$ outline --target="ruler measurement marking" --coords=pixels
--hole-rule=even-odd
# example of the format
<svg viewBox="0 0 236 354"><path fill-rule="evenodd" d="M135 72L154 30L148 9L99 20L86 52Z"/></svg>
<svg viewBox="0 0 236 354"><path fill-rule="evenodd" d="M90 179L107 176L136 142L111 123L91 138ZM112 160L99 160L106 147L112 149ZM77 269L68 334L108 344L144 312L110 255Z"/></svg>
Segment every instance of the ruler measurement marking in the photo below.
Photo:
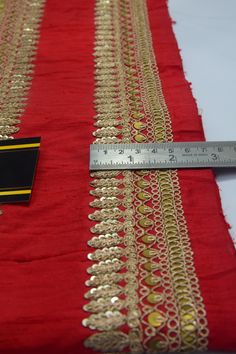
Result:
<svg viewBox="0 0 236 354"><path fill-rule="evenodd" d="M127 169L148 169L175 168L228 167L236 167L236 142L189 142L171 143L143 143L139 144L135 143L129 144L97 144L91 145L90 162L90 170Z"/></svg>

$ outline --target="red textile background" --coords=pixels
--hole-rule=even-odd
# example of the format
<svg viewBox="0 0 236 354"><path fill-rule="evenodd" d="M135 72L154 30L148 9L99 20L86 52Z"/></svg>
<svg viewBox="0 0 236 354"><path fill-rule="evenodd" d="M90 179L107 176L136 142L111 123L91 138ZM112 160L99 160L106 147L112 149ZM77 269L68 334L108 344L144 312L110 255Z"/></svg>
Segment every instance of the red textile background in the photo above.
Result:
<svg viewBox="0 0 236 354"><path fill-rule="evenodd" d="M236 337L235 333L236 323L236 253L228 231L228 226L225 222L218 190L212 170L183 170L179 173L183 204L191 242L194 253L194 257L197 274L199 278L200 286L206 309L210 333L209 340L209 350L236 351ZM148 5L154 48L162 82L165 97L171 116L175 141L198 141L205 140L201 120L198 114L197 107L192 95L190 85L186 80L184 76L181 59L171 25L171 21L167 9L166 0L148 0Z"/></svg>
<svg viewBox="0 0 236 354"><path fill-rule="evenodd" d="M0 222L1 245L0 252L0 354L42 354L52 353L59 354L92 353L83 347L83 340L91 332L81 326L81 321L85 316L82 307L85 302L83 296L87 289L84 284L87 277L86 270L89 264L87 260L89 231L90 223L87 218L89 197L89 180L88 169L89 145L92 140L93 122L93 83L94 1L76 0L65 1L47 0L42 26L34 77L26 111L22 119L21 129L17 137L42 136L41 151L32 199L30 205L12 205L4 206ZM236 327L236 257L222 213L218 191L211 171L180 171L180 180L191 241L195 254L196 267L208 315L211 349L236 350L236 339L233 332ZM172 117L175 140L203 140L201 123L188 84L184 78L179 54L172 31L165 0L148 0L148 5L155 50L168 106Z"/></svg>
<svg viewBox="0 0 236 354"><path fill-rule="evenodd" d="M84 303L83 295L89 289L83 284L87 278L86 270L89 265L87 261L89 231L90 223L87 217L88 212L89 178L88 164L89 158L89 144L92 140L93 106L93 63L94 17L94 2L73 0L67 1L47 0L42 24L34 77L26 111L22 119L21 129L17 137L42 136L39 163L32 198L30 205L11 205L3 207L4 213L0 220L0 233L1 237L0 260L0 354L7 354L54 354L65 353L71 354L86 353L82 343L88 332L80 323L86 315L81 308Z"/></svg>

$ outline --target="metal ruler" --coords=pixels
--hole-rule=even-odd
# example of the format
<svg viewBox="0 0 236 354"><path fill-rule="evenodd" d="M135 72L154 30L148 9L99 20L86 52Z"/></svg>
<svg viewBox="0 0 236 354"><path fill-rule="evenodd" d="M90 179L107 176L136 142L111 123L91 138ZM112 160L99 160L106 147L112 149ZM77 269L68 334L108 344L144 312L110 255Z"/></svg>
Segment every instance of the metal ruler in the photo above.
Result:
<svg viewBox="0 0 236 354"><path fill-rule="evenodd" d="M90 146L90 170L110 170L163 169L190 168L203 168L236 167L236 141L224 141L220 142L186 142L154 143L149 143L113 144L94 144Z"/></svg>

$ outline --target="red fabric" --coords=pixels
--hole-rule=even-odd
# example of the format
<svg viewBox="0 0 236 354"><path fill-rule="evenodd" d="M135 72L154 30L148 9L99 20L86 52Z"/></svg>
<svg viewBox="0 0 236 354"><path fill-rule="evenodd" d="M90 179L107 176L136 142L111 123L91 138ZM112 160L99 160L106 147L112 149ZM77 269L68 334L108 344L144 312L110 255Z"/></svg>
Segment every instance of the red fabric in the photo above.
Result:
<svg viewBox="0 0 236 354"><path fill-rule="evenodd" d="M73 0L67 1L47 0L42 26L33 83L29 96L27 109L22 119L21 129L17 137L42 136L40 158L32 198L30 205L14 205L4 206L0 224L1 245L0 254L0 354L66 353L71 354L85 353L83 341L89 331L82 326L81 321L86 315L81 308L84 303L83 295L89 289L83 284L87 278L86 270L88 266L87 257L88 250L87 245L90 224L88 218L89 173L88 169L89 145L92 140L93 106L93 74L94 2Z"/></svg>
<svg viewBox="0 0 236 354"><path fill-rule="evenodd" d="M234 247L228 231L228 226L224 219L218 189L211 170L183 170L179 173L183 204L193 250L196 269L200 282L200 286L206 309L210 333L209 340L209 350L236 351L236 337L235 333L236 323L236 256ZM172 124L175 141L199 141L204 140L204 135L201 120L198 114L197 107L192 95L190 85L186 80L184 76L181 59L173 32L167 7L166 0L148 0L148 8L153 40L153 44L165 96L172 120Z"/></svg>
<svg viewBox="0 0 236 354"><path fill-rule="evenodd" d="M87 277L86 270L89 264L86 257L90 251L87 245L90 223L87 218L89 197L89 182L88 167L89 145L92 140L93 122L93 83L94 1L83 1L73 0L67 1L47 0L42 26L33 84L29 96L28 105L22 120L21 129L16 137L42 136L42 145L31 205L12 205L4 206L4 213L1 217L0 226L1 243L0 254L0 354L42 354L53 353L62 354L92 353L83 347L83 340L90 332L80 324L86 315L81 308L85 302L83 296L87 289L84 284ZM218 192L211 171L180 171L180 180L190 236L195 255L196 266L207 311L210 331L210 349L236 350L236 340L233 332L236 326L236 257L222 213ZM184 79L181 62L172 31L165 0L148 0L149 11L155 49L166 99L172 117L175 140L203 140L202 128L188 83Z"/></svg>

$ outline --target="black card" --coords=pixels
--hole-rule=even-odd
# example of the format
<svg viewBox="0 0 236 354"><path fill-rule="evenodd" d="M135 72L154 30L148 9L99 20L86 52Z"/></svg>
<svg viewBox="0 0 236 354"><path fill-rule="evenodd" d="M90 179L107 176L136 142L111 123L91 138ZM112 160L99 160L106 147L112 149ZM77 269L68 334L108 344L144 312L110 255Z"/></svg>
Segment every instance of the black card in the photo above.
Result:
<svg viewBox="0 0 236 354"><path fill-rule="evenodd" d="M5 140L0 140L0 203L25 202L29 202L31 196L34 177L38 158L41 137L35 137L33 138L29 138Z"/></svg>

